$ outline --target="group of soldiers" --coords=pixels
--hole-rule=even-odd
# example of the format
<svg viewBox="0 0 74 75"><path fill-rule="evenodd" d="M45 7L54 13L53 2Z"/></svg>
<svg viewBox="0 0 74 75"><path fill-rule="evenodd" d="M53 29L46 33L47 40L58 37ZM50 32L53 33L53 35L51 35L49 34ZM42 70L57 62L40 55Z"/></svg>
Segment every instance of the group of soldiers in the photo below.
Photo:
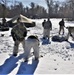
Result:
<svg viewBox="0 0 74 75"><path fill-rule="evenodd" d="M25 41L25 37L27 36L27 30L24 24L22 22L21 24L21 20L20 16L17 20L17 24L12 28L11 33L12 37L14 41L14 47L13 52L13 56L17 56L19 44L22 43L22 44L24 51L24 61L27 62L28 60L31 48L35 49L34 50L33 55L34 53L35 59L36 60L40 59L39 58L39 41L37 36L30 35Z"/></svg>
<svg viewBox="0 0 74 75"><path fill-rule="evenodd" d="M42 22L43 29L44 27L43 34L43 39L46 39L46 37L49 41L50 37L50 30L52 30L52 24L49 18L47 21L45 19L43 23Z"/></svg>
<svg viewBox="0 0 74 75"><path fill-rule="evenodd" d="M45 19L42 23L43 31L43 39L49 39L50 41L50 32L52 29L52 24L49 18L48 18L47 22ZM59 34L60 36L62 30L63 32L64 35L64 28L65 24L64 23L64 19L62 19L59 23Z"/></svg>
<svg viewBox="0 0 74 75"><path fill-rule="evenodd" d="M18 52L19 45L21 42L24 50L24 57L25 61L28 61L29 55L32 47L34 50L34 52L33 53L35 57L35 60L38 60L39 58L39 40L37 36L32 35L28 36L26 40L25 39L27 35L27 30L24 24L22 22L21 24L21 19L20 16L17 20L17 24L12 28L11 33L12 37L14 41L14 47L13 52L13 56L17 56ZM52 29L52 24L49 18L48 18L47 22L45 19L42 24L42 25L44 29L43 32L43 39L44 39L48 38L46 39L50 40L50 32ZM60 26L59 35L62 28L64 34L64 27L63 29L64 24L64 20L62 18L62 22L61 20L60 23L59 22Z"/></svg>

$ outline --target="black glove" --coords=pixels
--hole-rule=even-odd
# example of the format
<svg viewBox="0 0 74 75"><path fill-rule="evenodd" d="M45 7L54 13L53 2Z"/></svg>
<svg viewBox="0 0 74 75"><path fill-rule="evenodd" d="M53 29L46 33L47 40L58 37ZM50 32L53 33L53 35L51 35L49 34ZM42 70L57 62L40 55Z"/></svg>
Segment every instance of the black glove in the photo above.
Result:
<svg viewBox="0 0 74 75"><path fill-rule="evenodd" d="M26 37L27 35L27 31L25 31L23 36Z"/></svg>
<svg viewBox="0 0 74 75"><path fill-rule="evenodd" d="M16 41L15 37L13 37L13 40Z"/></svg>

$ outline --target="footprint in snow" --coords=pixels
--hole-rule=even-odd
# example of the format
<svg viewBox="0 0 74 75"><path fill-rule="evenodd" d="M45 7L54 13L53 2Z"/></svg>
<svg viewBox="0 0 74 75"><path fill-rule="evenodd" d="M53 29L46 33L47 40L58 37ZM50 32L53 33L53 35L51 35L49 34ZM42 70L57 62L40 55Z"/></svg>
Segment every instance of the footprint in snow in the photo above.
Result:
<svg viewBox="0 0 74 75"><path fill-rule="evenodd" d="M57 70L57 68L54 68L54 70Z"/></svg>

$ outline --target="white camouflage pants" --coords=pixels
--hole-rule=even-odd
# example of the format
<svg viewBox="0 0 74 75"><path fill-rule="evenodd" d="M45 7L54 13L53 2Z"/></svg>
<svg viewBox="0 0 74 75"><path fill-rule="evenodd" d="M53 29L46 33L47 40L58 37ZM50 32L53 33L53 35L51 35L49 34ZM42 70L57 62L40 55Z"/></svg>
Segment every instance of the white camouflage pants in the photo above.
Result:
<svg viewBox="0 0 74 75"><path fill-rule="evenodd" d="M33 50L35 58L39 58L39 41L36 39L30 39L30 38L26 40L25 43L25 50L24 48L25 59L28 59L29 57L30 51L31 53L31 48L33 48Z"/></svg>
<svg viewBox="0 0 74 75"><path fill-rule="evenodd" d="M43 37L47 37L50 38L50 29L44 29L43 33Z"/></svg>

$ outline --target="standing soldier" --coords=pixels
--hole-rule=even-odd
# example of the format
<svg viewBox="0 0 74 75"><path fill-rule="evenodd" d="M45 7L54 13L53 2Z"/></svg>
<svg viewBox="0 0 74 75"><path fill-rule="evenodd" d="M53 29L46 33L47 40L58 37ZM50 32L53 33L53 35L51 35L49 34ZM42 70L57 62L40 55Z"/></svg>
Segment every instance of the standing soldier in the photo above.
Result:
<svg viewBox="0 0 74 75"><path fill-rule="evenodd" d="M21 42L22 44L24 49L25 44L24 40L24 36L25 38L27 34L27 30L23 23L21 23L21 19L20 16L17 20L17 24L12 28L11 33L12 36L14 41L14 45L13 56L17 56L18 51L18 47Z"/></svg>
<svg viewBox="0 0 74 75"><path fill-rule="evenodd" d="M59 23L59 36L60 34L60 33L62 30L64 35L64 19L62 19Z"/></svg>
<svg viewBox="0 0 74 75"><path fill-rule="evenodd" d="M47 38L49 39L50 37L50 32L52 29L52 24L49 18L47 18L49 19L45 22L43 27L44 29L43 37L44 39Z"/></svg>
<svg viewBox="0 0 74 75"><path fill-rule="evenodd" d="M2 18L1 30L4 31L10 30L9 29L8 23L7 23L5 18Z"/></svg>
<svg viewBox="0 0 74 75"><path fill-rule="evenodd" d="M46 22L46 21L45 19L42 23L42 27L44 27L44 25Z"/></svg>
<svg viewBox="0 0 74 75"><path fill-rule="evenodd" d="M2 27L4 27L8 26L6 22L6 19L4 17L2 20Z"/></svg>
<svg viewBox="0 0 74 75"><path fill-rule="evenodd" d="M45 18L43 22L42 21L43 33L43 39L45 39L44 34L45 30L44 26L46 22Z"/></svg>

